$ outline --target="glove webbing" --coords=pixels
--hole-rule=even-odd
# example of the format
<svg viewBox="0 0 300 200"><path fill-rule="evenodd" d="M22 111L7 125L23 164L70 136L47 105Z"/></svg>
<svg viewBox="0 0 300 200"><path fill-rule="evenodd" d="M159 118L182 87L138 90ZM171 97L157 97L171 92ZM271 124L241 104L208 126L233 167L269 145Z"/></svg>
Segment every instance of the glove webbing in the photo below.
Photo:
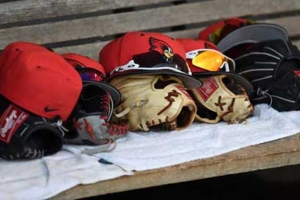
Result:
<svg viewBox="0 0 300 200"><path fill-rule="evenodd" d="M299 71L300 64L299 63L300 54L298 49L292 43L281 40L274 40L272 41L262 42L257 44L240 56L234 59L237 66L237 73L248 79L253 85L256 91L257 92L250 96L251 100L254 104L262 103L266 103L280 111L293 109L298 109L299 93L299 86L297 85L299 77L295 71Z"/></svg>

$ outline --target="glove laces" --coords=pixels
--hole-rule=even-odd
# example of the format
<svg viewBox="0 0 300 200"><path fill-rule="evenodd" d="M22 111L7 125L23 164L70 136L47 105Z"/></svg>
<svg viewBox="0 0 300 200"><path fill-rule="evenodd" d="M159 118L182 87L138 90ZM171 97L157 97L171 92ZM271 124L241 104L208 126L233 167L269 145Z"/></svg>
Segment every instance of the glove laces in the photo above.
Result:
<svg viewBox="0 0 300 200"><path fill-rule="evenodd" d="M270 90L265 90L265 91L260 88L258 88L256 93L258 96L262 96L262 97L266 96L269 97L270 101L269 106L270 108L272 106L273 100L272 96L267 92Z"/></svg>
<svg viewBox="0 0 300 200"><path fill-rule="evenodd" d="M101 111L104 111L104 114L107 116L107 120L110 120L111 116L113 112L114 105L112 97L107 93L101 96Z"/></svg>
<svg viewBox="0 0 300 200"><path fill-rule="evenodd" d="M52 123L52 126L57 127L60 132L61 132L63 137L65 136L65 132L66 132L70 131L65 127L63 125L63 121L60 119L58 119L57 122Z"/></svg>
<svg viewBox="0 0 300 200"><path fill-rule="evenodd" d="M122 135L126 135L128 131L129 128L127 124L123 123L119 124L111 124L106 128L108 128L107 132L111 135L115 135L115 134L120 136Z"/></svg>
<svg viewBox="0 0 300 200"><path fill-rule="evenodd" d="M147 99L143 99L145 100L139 100L135 102L134 102L128 107L124 110L119 113L115 112L114 113L116 117L120 118L128 114L133 108L137 107L141 107L147 104L150 101Z"/></svg>

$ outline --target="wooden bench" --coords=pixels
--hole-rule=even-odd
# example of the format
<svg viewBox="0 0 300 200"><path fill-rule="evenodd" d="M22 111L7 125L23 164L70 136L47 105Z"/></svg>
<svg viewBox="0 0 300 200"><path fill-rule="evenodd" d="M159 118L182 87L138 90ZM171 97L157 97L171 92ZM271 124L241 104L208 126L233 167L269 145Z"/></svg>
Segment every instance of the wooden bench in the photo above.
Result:
<svg viewBox="0 0 300 200"><path fill-rule="evenodd" d="M128 31L140 30L149 31L158 31L174 37L189 37L196 38L198 33L208 25L225 18L232 17L246 17L261 22L276 23L286 28L293 43L300 47L300 0L294 0L283 1L279 0L249 0L245 1L237 0L189 0L183 1L173 0L154 0L150 1L130 0L24 0L5 1L0 2L0 50L13 41L29 41L45 45L60 53L76 52L98 60L98 54L101 48L111 40ZM53 199L74 199L156 186L239 173L291 165L300 164L300 138L298 134L291 137L263 144L252 146L214 157L159 169L138 172L133 176L122 177L89 185L79 185L54 197Z"/></svg>

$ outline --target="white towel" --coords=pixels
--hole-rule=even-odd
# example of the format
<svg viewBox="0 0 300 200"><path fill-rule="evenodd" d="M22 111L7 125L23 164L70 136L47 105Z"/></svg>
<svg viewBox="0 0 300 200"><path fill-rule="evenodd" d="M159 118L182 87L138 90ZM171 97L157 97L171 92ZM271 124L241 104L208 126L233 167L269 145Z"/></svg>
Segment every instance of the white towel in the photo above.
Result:
<svg viewBox="0 0 300 200"><path fill-rule="evenodd" d="M283 138L300 132L300 127L285 116L290 112L282 113L277 111L265 104L256 105L254 116L248 119L248 124L236 124L230 125L224 122L216 124L193 123L190 127L182 131L162 132L146 132L130 133L126 139L118 142L117 147L113 152L104 153L100 153L96 155L105 159L127 170L135 170L139 171L164 167L182 163L198 159L212 157L248 146ZM293 111L293 116L288 116L299 120L300 114L298 111Z"/></svg>
<svg viewBox="0 0 300 200"><path fill-rule="evenodd" d="M94 148L87 146L64 145L63 150L52 156L48 156L41 159L30 161L8 161L0 160L0 200L20 199L25 200L46 199L52 197L61 192L80 184L88 184L111 179L126 175L133 175L134 170L138 171L159 168L169 166L203 158L211 157L244 147L274 140L292 135L300 132L300 126L297 121L300 117L300 111L284 112L279 112L265 105L260 105L255 107L255 115L249 119L247 124L239 124L229 125L224 122L213 125L195 122L189 127L181 131L161 132L130 132L127 137L117 141L117 146L113 151L91 155L82 154L82 152L92 152L85 150ZM98 162L101 158L115 164L105 164Z"/></svg>
<svg viewBox="0 0 300 200"><path fill-rule="evenodd" d="M0 160L0 200L36 200L47 199L75 186L81 184L88 184L110 179L125 175L132 175L132 172L127 172L114 165L103 164L98 162L99 159L97 157L80 154L74 154L64 150L52 156L48 156L40 159L29 161L8 161Z"/></svg>

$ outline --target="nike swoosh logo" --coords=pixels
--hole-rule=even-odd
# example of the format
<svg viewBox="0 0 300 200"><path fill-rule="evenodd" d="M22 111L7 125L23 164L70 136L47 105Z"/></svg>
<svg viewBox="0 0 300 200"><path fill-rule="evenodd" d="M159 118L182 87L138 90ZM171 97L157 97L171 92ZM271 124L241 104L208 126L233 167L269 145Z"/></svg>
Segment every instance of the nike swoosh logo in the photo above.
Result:
<svg viewBox="0 0 300 200"><path fill-rule="evenodd" d="M47 112L51 112L58 111L60 109L53 108L49 108L48 106L44 108L44 111Z"/></svg>

